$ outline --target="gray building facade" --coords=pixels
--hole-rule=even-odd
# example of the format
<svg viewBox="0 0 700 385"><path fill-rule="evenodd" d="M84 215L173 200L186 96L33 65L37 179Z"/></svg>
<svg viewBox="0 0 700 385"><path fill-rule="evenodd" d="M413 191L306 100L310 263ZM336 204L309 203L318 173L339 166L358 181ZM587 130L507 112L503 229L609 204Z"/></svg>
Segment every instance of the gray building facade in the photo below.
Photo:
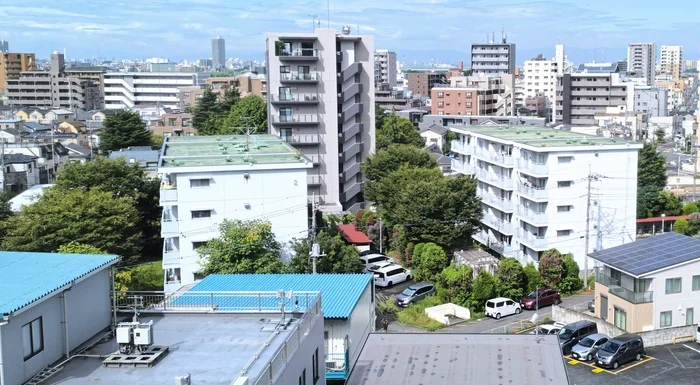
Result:
<svg viewBox="0 0 700 385"><path fill-rule="evenodd" d="M9 51L9 42L5 40L0 40L0 53L8 53Z"/></svg>
<svg viewBox="0 0 700 385"><path fill-rule="evenodd" d="M267 39L268 117L271 133L281 137L313 161L314 167L309 173L308 196L315 196L320 202L322 211L358 210L363 204L361 164L375 150L374 89L374 41L372 36L350 35L348 31L339 33L333 29L316 28L315 33L269 34Z"/></svg>
<svg viewBox="0 0 700 385"><path fill-rule="evenodd" d="M657 56L656 43L634 43L628 45L627 67L626 71L630 77L639 78L644 78L648 86L654 85L655 74L655 69Z"/></svg>
<svg viewBox="0 0 700 385"><path fill-rule="evenodd" d="M516 67L516 45L513 43L507 43L505 36L499 43L492 40L488 43L484 44L472 44L471 49L471 67L473 75L485 74L489 75L510 74L514 75Z"/></svg>
<svg viewBox="0 0 700 385"><path fill-rule="evenodd" d="M640 87L638 86L634 88L635 95L634 98L634 112L647 114L651 117L664 117L668 116L668 90L666 87L658 86L652 86Z"/></svg>
<svg viewBox="0 0 700 385"><path fill-rule="evenodd" d="M226 61L225 44L225 39L220 36L212 40L212 67L217 70L220 69L225 68Z"/></svg>
<svg viewBox="0 0 700 385"><path fill-rule="evenodd" d="M554 122L575 125L596 125L595 115L605 113L608 107L620 107L620 112L627 111L627 107L633 101L627 100L634 97L628 93L632 92L633 85L621 83L618 73L594 72L580 72L557 77L555 109Z"/></svg>
<svg viewBox="0 0 700 385"><path fill-rule="evenodd" d="M374 66L375 78L375 87L391 90L396 86L397 64L396 53L386 50L376 50L374 57L375 62Z"/></svg>

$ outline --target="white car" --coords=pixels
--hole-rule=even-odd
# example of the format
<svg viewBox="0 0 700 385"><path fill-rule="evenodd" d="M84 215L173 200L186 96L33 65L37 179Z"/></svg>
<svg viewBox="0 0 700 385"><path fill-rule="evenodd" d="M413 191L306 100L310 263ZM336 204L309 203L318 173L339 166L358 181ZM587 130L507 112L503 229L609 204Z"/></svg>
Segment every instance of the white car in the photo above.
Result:
<svg viewBox="0 0 700 385"><path fill-rule="evenodd" d="M404 268L400 265L396 264L389 264L373 270L375 285L381 287L390 287L396 284L410 280L412 278L410 270Z"/></svg>
<svg viewBox="0 0 700 385"><path fill-rule="evenodd" d="M377 264L383 262L387 262L394 263L393 259L382 254L371 254L369 255L361 256L360 259L363 266L362 272L366 273L369 272L371 267Z"/></svg>
<svg viewBox="0 0 700 385"><path fill-rule="evenodd" d="M541 324L535 329L539 329L536 331L537 330L533 330L529 333L531 334L558 334L561 328L562 328L566 325L565 324L560 322L555 322L552 324Z"/></svg>
<svg viewBox="0 0 700 385"><path fill-rule="evenodd" d="M512 300L508 298L499 297L487 301L485 307L485 315L498 319L499 319L503 316L514 314L518 314L522 311L519 303Z"/></svg>

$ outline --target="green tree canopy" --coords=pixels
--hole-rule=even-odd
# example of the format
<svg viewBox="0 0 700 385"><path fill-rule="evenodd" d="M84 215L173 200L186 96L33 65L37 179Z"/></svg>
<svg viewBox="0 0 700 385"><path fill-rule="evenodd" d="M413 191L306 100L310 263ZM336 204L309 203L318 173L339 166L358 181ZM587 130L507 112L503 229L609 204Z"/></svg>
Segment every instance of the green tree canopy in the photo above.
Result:
<svg viewBox="0 0 700 385"><path fill-rule="evenodd" d="M8 218L13 214L10 207L9 201L13 196L13 194L9 192L0 191L0 245L5 236L5 232L6 228L5 223Z"/></svg>
<svg viewBox="0 0 700 385"><path fill-rule="evenodd" d="M638 157L638 162L637 183L638 189L637 218L644 218L659 215L668 209L673 209L673 203L663 190L667 183L667 178L665 164L665 159L655 145L646 143L640 151Z"/></svg>
<svg viewBox="0 0 700 385"><path fill-rule="evenodd" d="M164 136L162 135L152 134L151 139L151 148L155 150L160 150L162 147L164 140Z"/></svg>
<svg viewBox="0 0 700 385"><path fill-rule="evenodd" d="M151 132L147 130L146 124L141 118L138 112L126 110L118 110L113 114L106 117L103 123L102 132L100 136L100 150L105 154L111 151L134 146L151 146L152 142Z"/></svg>
<svg viewBox="0 0 700 385"><path fill-rule="evenodd" d="M391 173L376 184L376 189L367 199L381 203L381 217L391 226L402 226L405 243L433 242L448 251L460 246L466 246L471 235L480 224L482 213L480 200L476 195L476 181L472 177L460 176L446 179L438 169L415 168L403 167Z"/></svg>
<svg viewBox="0 0 700 385"><path fill-rule="evenodd" d="M519 300L524 294L527 282L521 263L517 260L513 258L504 258L499 261L496 277L499 284L498 289L499 295L516 300Z"/></svg>
<svg viewBox="0 0 700 385"><path fill-rule="evenodd" d="M684 219L685 218L681 218L677 220L676 220L673 226L673 231L680 234L685 235L694 235L695 230L691 225L688 220Z"/></svg>
<svg viewBox="0 0 700 385"><path fill-rule="evenodd" d="M689 214L700 212L700 208L698 206L697 202L690 202L683 205L683 206L682 212L683 210L683 215L691 215Z"/></svg>
<svg viewBox="0 0 700 385"><path fill-rule="evenodd" d="M524 274L527 282L526 292L531 293L539 288L543 287L544 283L540 275L539 270L535 267L533 263L528 263L523 269Z"/></svg>
<svg viewBox="0 0 700 385"><path fill-rule="evenodd" d="M668 216L681 215L683 208L680 198L667 191L661 190L651 190L646 192L641 193L641 199L638 198L638 203L637 214L638 218L658 217L664 214Z"/></svg>
<svg viewBox="0 0 700 385"><path fill-rule="evenodd" d="M473 282L473 297L474 305L473 310L479 312L483 312L486 301L497 296L497 291L498 283L495 277L486 270L480 270Z"/></svg>
<svg viewBox="0 0 700 385"><path fill-rule="evenodd" d="M449 259L443 249L434 243L420 243L415 246L412 257L413 267L412 274L416 279L418 281L434 281L437 274L438 274L449 265Z"/></svg>
<svg viewBox="0 0 700 385"><path fill-rule="evenodd" d="M25 207L16 215L5 221L7 234L2 245L4 250L47 252L56 252L63 244L65 248L72 242L88 245L111 254L119 255L130 261L139 256L142 246L141 240L142 234L138 226L138 214L130 197L115 197L112 192L95 189L86 190L80 189L63 189L59 187L54 187L45 191L44 195L35 203Z"/></svg>
<svg viewBox="0 0 700 385"><path fill-rule="evenodd" d="M583 288L583 281L579 278L580 270L579 266L570 253L563 256L563 278L556 288L561 292L565 294L571 294L577 292Z"/></svg>
<svg viewBox="0 0 700 385"><path fill-rule="evenodd" d="M383 108L375 104L375 132L381 128L386 117L386 110Z"/></svg>
<svg viewBox="0 0 700 385"><path fill-rule="evenodd" d="M449 302L454 303L460 306L471 307L471 300L473 281L473 273L472 268L466 265L450 265L442 270L435 278L435 282L439 298L444 302Z"/></svg>
<svg viewBox="0 0 700 385"><path fill-rule="evenodd" d="M131 198L138 212L138 219L137 224L142 231L144 238L149 239L159 238L161 209L159 205L159 196L160 182L156 179L148 177L143 169L136 164L129 164L124 158L114 159L98 157L85 163L69 163L59 171L56 183L57 188L69 190L78 189L85 191L99 189L110 192L116 197L126 197Z"/></svg>
<svg viewBox="0 0 700 385"><path fill-rule="evenodd" d="M223 121L223 125L222 129L224 133L235 133L232 129L239 128L255 127L257 133L266 133L268 128L267 117L267 106L265 100L256 95L248 95L240 100L234 107L230 109L230 112Z"/></svg>
<svg viewBox="0 0 700 385"><path fill-rule="evenodd" d="M539 263L539 268L540 274L545 285L550 288L557 288L565 275L565 272L563 262L563 258L560 252L555 249L549 249L544 252L540 258Z"/></svg>
<svg viewBox="0 0 700 385"><path fill-rule="evenodd" d="M316 240L324 256L320 257L317 261L317 273L359 273L362 269L359 252L356 247L347 244L337 232L321 231L317 235ZM310 243L308 239L295 240L292 246L295 255L292 258L289 267L290 273L312 273L312 263L309 257L310 253Z"/></svg>
<svg viewBox="0 0 700 385"><path fill-rule="evenodd" d="M370 156L363 164L363 174L366 178L364 194L368 199L375 196L374 185L392 172L396 171L402 166L425 168L437 168L437 162L428 152L410 145L404 144L393 144L384 149L379 151L375 154Z"/></svg>
<svg viewBox="0 0 700 385"><path fill-rule="evenodd" d="M418 148L423 148L425 145L425 141L420 135L417 129L408 119L397 116L399 115L392 114L383 119L380 127L376 127L376 149L380 150L388 147L392 144L408 144Z"/></svg>
<svg viewBox="0 0 700 385"><path fill-rule="evenodd" d="M220 107L217 102L217 95L212 91L210 87L206 87L202 97L197 102L193 109L192 123L194 128L198 130L198 135L214 135L219 134L218 128L215 124L215 122L217 115L220 111Z"/></svg>
<svg viewBox="0 0 700 385"><path fill-rule="evenodd" d="M229 87L225 90L224 95L220 99L218 103L218 107L219 113L226 115L230 113L232 109L241 99L240 92L237 87Z"/></svg>
<svg viewBox="0 0 700 385"><path fill-rule="evenodd" d="M231 220L226 219L219 225L220 236L209 241L203 246L197 249L198 253L204 258L201 263L203 275L215 274L274 273L283 273L286 268L281 259L281 247L275 238L269 222L255 220L251 221Z"/></svg>
<svg viewBox="0 0 700 385"><path fill-rule="evenodd" d="M73 241L69 242L69 243L59 246L58 253L73 254L105 254L103 251L94 246Z"/></svg>

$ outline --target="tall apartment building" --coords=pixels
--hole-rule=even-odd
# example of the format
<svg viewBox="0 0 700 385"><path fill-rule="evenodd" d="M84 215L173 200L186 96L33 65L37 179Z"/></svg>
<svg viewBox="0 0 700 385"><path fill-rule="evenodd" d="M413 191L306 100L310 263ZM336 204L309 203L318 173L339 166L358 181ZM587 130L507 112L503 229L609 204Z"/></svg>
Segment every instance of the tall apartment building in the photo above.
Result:
<svg viewBox="0 0 700 385"><path fill-rule="evenodd" d="M516 258L524 264L531 262L537 264L543 251L554 248L563 253L572 253L580 267L584 268L585 251L586 217L590 218L590 240L588 252L605 249L633 241L636 233L636 186L638 151L643 145L618 140L544 128L521 126L463 126L450 128L458 135L451 148L456 155L452 164L452 170L476 177L478 185L477 192L482 201L483 215L481 230L473 235L474 239L502 255ZM590 183L592 196L590 209L587 213L589 176L594 176Z"/></svg>
<svg viewBox="0 0 700 385"><path fill-rule="evenodd" d="M499 43L492 40L485 44L480 44L476 43L471 45L471 68L474 75L486 74L488 75L509 74L514 75L516 68L516 45L513 43L507 43L507 40L504 36Z"/></svg>
<svg viewBox="0 0 700 385"><path fill-rule="evenodd" d="M554 120L553 113L556 96L556 91L557 77L567 73L571 73L573 69L571 64L567 59L563 44L559 44L555 46L555 56L550 60L545 59L542 55L524 62L523 71L523 106L526 100L541 102L541 95L545 95L547 108L550 110L550 119Z"/></svg>
<svg viewBox="0 0 700 385"><path fill-rule="evenodd" d="M668 88L660 86L634 86L634 112L646 114L651 117L663 117L668 116Z"/></svg>
<svg viewBox="0 0 700 385"><path fill-rule="evenodd" d="M165 108L179 109L179 87L193 86L200 85L208 78L208 74L198 73L161 73L139 72L109 72L104 74L105 94L105 109L139 108L138 107L158 104Z"/></svg>
<svg viewBox="0 0 700 385"><path fill-rule="evenodd" d="M513 75L501 75L497 76L458 76L450 77L450 86L436 86L431 91L431 114L436 115L458 115L475 116L480 115L503 116L514 115L515 109L513 79Z"/></svg>
<svg viewBox="0 0 700 385"><path fill-rule="evenodd" d="M33 71L21 72L18 79L7 79L7 96L9 105L45 108L61 108L73 111L77 109L91 110L101 108L101 93L99 89L99 85L90 79L82 79L76 76L71 76L65 72L64 55L54 52L51 56L51 67L49 71Z"/></svg>
<svg viewBox="0 0 700 385"><path fill-rule="evenodd" d="M618 107L620 112L631 111L634 99L634 84L622 82L619 73L609 72L617 66L610 65L594 70L565 74L557 78L555 114L554 118L556 122L575 125L596 125L594 115L607 112L607 107Z"/></svg>
<svg viewBox="0 0 700 385"><path fill-rule="evenodd" d="M646 85L650 86L654 84L656 67L657 52L656 43L634 43L628 45L627 66L626 71L630 77L641 78L645 79Z"/></svg>
<svg viewBox="0 0 700 385"><path fill-rule="evenodd" d="M666 46L661 46L660 67L660 73L669 75L673 81L677 81L681 79L681 75L683 71L683 46Z"/></svg>
<svg viewBox="0 0 700 385"><path fill-rule="evenodd" d="M380 88L384 87L391 90L396 86L397 70L397 64L396 53L386 50L376 50L374 56L375 87Z"/></svg>
<svg viewBox="0 0 700 385"><path fill-rule="evenodd" d="M77 77L81 79L88 80L92 80L99 85L101 92L104 92L104 75L107 71L107 67L99 66L77 66L73 67L65 67L65 73L71 76Z"/></svg>
<svg viewBox="0 0 700 385"><path fill-rule="evenodd" d="M225 45L225 39L220 36L212 40L212 65L216 70L220 69L225 68L226 64Z"/></svg>
<svg viewBox="0 0 700 385"><path fill-rule="evenodd" d="M160 193L160 203L163 208L161 234L164 239L163 260L163 270L173 269L175 279L166 278L165 291L172 292L195 281L195 274L201 269L199 253L195 250L219 235L218 225L225 219L251 220L256 219L269 221L277 239L282 245L282 257L288 259L292 252L289 242L294 238L303 238L308 228L307 211L307 182L313 182L315 177L307 176L307 170L313 167L310 160L300 155L288 144L276 137L269 135L237 136L221 138L209 136L171 136L165 138L158 166L158 174L163 175L163 181Z"/></svg>
<svg viewBox="0 0 700 385"><path fill-rule="evenodd" d="M408 73L407 80L407 84L408 90L415 94L426 96L426 97L430 95L432 89L436 86L448 84L447 74L443 72L421 72L417 73Z"/></svg>
<svg viewBox="0 0 700 385"><path fill-rule="evenodd" d="M36 67L35 54L25 53L8 53L0 50L0 92L4 92L6 89L8 79L18 79L22 72L36 71Z"/></svg>
<svg viewBox="0 0 700 385"><path fill-rule="evenodd" d="M360 208L363 202L361 164L375 149L374 102L374 41L372 36L350 35L346 27L342 33L329 29L316 28L315 33L269 34L267 38L268 116L271 132L289 143L314 162L314 167L309 173L309 196L315 196L320 202L322 210L333 211L341 209L354 211Z"/></svg>
<svg viewBox="0 0 700 385"><path fill-rule="evenodd" d="M8 53L9 51L9 42L5 40L0 40L0 53Z"/></svg>

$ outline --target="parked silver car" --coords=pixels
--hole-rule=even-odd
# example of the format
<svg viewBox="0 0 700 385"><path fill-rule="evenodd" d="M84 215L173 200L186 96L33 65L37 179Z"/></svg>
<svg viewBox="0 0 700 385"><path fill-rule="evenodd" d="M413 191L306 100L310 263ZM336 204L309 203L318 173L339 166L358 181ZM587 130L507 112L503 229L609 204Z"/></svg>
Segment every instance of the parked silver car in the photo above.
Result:
<svg viewBox="0 0 700 385"><path fill-rule="evenodd" d="M603 334L597 333L588 336L584 338L575 345L571 350L571 356L576 359L583 361L589 361L594 359L595 355L603 344L605 344L609 339L609 337Z"/></svg>
<svg viewBox="0 0 700 385"><path fill-rule="evenodd" d="M411 285L396 297L396 304L399 306L405 307L412 303L418 302L426 297L435 293L435 287L433 283L427 282L422 282Z"/></svg>

